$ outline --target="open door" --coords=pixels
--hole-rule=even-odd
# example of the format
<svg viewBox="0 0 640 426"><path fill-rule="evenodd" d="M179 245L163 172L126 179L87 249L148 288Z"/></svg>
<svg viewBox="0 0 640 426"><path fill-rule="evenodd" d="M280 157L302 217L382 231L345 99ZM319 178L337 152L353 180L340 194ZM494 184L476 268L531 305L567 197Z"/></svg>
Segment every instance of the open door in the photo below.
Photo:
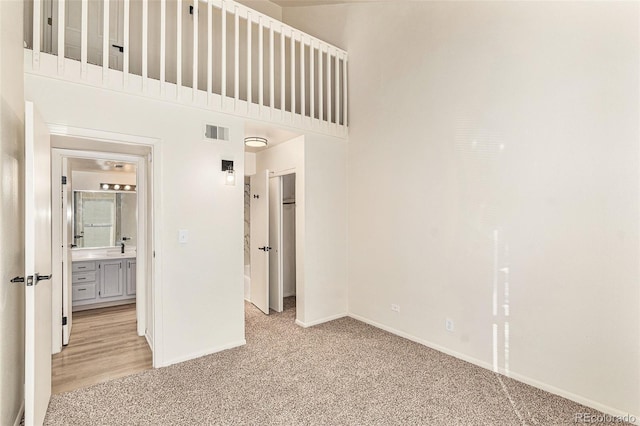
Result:
<svg viewBox="0 0 640 426"><path fill-rule="evenodd" d="M48 131L42 120L37 114L33 102L25 102L25 273L24 280L26 284L25 299L25 426L42 425L51 395L51 351L52 347L51 286L51 201L50 168L50 144Z"/></svg>
<svg viewBox="0 0 640 426"><path fill-rule="evenodd" d="M269 312L269 253L270 249L269 242L269 171L266 170L251 177L250 185L251 189L250 223L251 241L250 255L251 261L251 302L268 316Z"/></svg>
<svg viewBox="0 0 640 426"><path fill-rule="evenodd" d="M282 176L269 178L269 244L271 248L269 256L269 305L272 310L279 312L283 312L283 292L282 269L282 234L281 230L282 216Z"/></svg>
<svg viewBox="0 0 640 426"><path fill-rule="evenodd" d="M71 168L67 157L62 157L62 168L63 172L66 177L66 182L62 187L62 287L62 344L66 346L69 342L72 324L72 254L71 250L73 246L73 212L72 195Z"/></svg>

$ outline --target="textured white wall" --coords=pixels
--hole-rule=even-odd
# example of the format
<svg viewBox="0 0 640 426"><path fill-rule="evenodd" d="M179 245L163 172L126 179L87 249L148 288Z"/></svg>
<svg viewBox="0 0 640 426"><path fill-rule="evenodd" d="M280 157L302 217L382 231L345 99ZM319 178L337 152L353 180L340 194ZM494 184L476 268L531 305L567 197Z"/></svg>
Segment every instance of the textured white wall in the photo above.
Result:
<svg viewBox="0 0 640 426"><path fill-rule="evenodd" d="M73 190L91 190L95 191L99 190L100 183L110 183L129 184L136 185L136 173L120 173L73 171L71 182L72 182Z"/></svg>
<svg viewBox="0 0 640 426"><path fill-rule="evenodd" d="M349 311L355 315L490 368L496 366L503 372L608 412L640 414L639 172L639 3L491 2L385 2L344 6L284 8L283 15L286 22L349 50L350 133L348 147ZM454 320L455 331L445 331L445 318ZM399 314L390 310L391 302L401 305Z"/></svg>
<svg viewBox="0 0 640 426"><path fill-rule="evenodd" d="M23 401L24 363L24 287L20 285L10 284L9 280L15 276L24 274L23 187L24 159L24 110L22 29L22 2L10 1L0 1L0 90L0 173L2 177L2 189L0 193L0 368L2 375L0 382L0 425L13 425L19 413Z"/></svg>
<svg viewBox="0 0 640 426"><path fill-rule="evenodd" d="M96 89L32 75L25 75L25 90L28 97L34 100L47 123L57 124L160 139L162 175L154 178L161 180L161 190L154 195L161 205L160 213L161 246L154 249L161 258L162 278L157 290L161 295L161 303L155 305L157 332L154 344L161 364L166 365L226 347L241 344L244 340L243 271L243 186L240 181L234 186L226 186L220 164L222 158L232 160L239 176L244 174L243 123L229 116L119 93ZM230 142L202 140L203 122L230 127ZM188 229L190 242L182 245L178 242L178 229Z"/></svg>

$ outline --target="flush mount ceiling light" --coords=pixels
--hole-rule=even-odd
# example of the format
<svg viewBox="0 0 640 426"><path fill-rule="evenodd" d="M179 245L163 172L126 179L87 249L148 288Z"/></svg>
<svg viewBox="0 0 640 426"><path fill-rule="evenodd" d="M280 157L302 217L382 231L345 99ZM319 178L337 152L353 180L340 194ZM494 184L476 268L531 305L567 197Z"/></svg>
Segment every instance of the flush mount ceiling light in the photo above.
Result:
<svg viewBox="0 0 640 426"><path fill-rule="evenodd" d="M246 146L250 147L259 148L266 147L268 143L267 139L266 138L256 137L246 137L244 141Z"/></svg>

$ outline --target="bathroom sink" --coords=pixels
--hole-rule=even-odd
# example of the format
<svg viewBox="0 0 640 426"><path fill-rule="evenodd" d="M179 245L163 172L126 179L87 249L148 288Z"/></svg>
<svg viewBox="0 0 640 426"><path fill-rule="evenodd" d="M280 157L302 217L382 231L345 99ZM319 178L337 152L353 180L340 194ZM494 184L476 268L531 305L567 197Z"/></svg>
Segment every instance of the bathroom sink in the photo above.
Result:
<svg viewBox="0 0 640 426"><path fill-rule="evenodd" d="M119 252L115 253L111 252L113 253L107 253L107 256L110 257L135 257L137 253L133 252L129 252L121 253Z"/></svg>

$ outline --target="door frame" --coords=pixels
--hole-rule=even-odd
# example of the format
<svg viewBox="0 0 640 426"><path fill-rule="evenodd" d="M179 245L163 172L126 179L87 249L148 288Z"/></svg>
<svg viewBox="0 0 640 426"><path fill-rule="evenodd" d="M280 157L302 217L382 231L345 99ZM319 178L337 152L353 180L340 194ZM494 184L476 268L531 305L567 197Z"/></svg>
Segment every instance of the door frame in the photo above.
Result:
<svg viewBox="0 0 640 426"><path fill-rule="evenodd" d="M136 302L146 306L143 319L142 314L137 308L138 334L146 338L152 350L152 364L154 368L163 365L162 338L163 334L162 307L161 301L162 293L162 272L161 268L162 252L161 238L162 222L161 199L155 194L160 194L162 181L161 168L161 139L116 133L93 129L80 128L54 124L48 124L51 135L71 138L68 147L56 145L56 149L63 149L73 154L90 152L94 154L91 158L114 159L112 155L137 157L142 167L137 170L139 183L146 187L146 195L144 199L147 213L146 222L140 234L141 222L139 215L138 226L139 235L146 235L145 239L138 237L137 248L137 259L145 259L145 268L137 268L137 289ZM144 158L139 154L127 154L123 152L132 152L147 147L150 153L148 158ZM52 193L55 194L61 190L60 179L52 181ZM106 155L104 145L111 147L106 149Z"/></svg>
<svg viewBox="0 0 640 426"><path fill-rule="evenodd" d="M146 158L138 155L132 155L108 152L102 152L83 150L74 150L62 148L52 148L52 204L55 195L62 192L61 178L63 171L61 167L63 161L76 158L110 160L136 164L136 188L138 216L136 235L147 235L152 224L147 224L147 205ZM61 247L63 251L53 250L53 261L58 273L53 286L54 293L53 298L52 323L53 330L52 339L52 353L60 352L64 343L62 336L63 329L60 321L59 312L68 317L68 325L72 327L71 309L69 305L71 284L69 274L62 271L60 265L67 259L67 264L71 262L64 247L64 235L60 233L59 229L65 230L64 225L65 217L59 213L60 209L54 208L52 212L53 234L53 247ZM136 258L140 260L141 268L136 268L136 308L137 332L139 336L145 336L147 318L146 311L149 307L145 295L147 290L144 283L148 282L146 277L147 247L147 238L137 239L136 248ZM61 206L66 210L73 201L67 200L69 204ZM67 175L68 182L73 185L73 179ZM70 270L67 265L66 270Z"/></svg>
<svg viewBox="0 0 640 426"><path fill-rule="evenodd" d="M303 213L302 209L296 208L295 213L295 231L296 235L295 239L296 267L296 316L295 323L303 327L308 327L299 318L298 312L300 312L299 305L304 304L304 270L302 248L302 240L304 234L303 223ZM282 190L282 178L287 175L294 175L296 201L302 199L303 189L299 183L300 171L298 167L293 167L269 172L269 179L278 178L281 182L280 186ZM278 266L280 266L279 281L277 285L282 289L280 293L283 297L283 275L282 238L283 240L282 232L283 226L282 222L283 216L281 211L279 227L280 250L276 253ZM280 198L282 203L282 191L280 191Z"/></svg>

